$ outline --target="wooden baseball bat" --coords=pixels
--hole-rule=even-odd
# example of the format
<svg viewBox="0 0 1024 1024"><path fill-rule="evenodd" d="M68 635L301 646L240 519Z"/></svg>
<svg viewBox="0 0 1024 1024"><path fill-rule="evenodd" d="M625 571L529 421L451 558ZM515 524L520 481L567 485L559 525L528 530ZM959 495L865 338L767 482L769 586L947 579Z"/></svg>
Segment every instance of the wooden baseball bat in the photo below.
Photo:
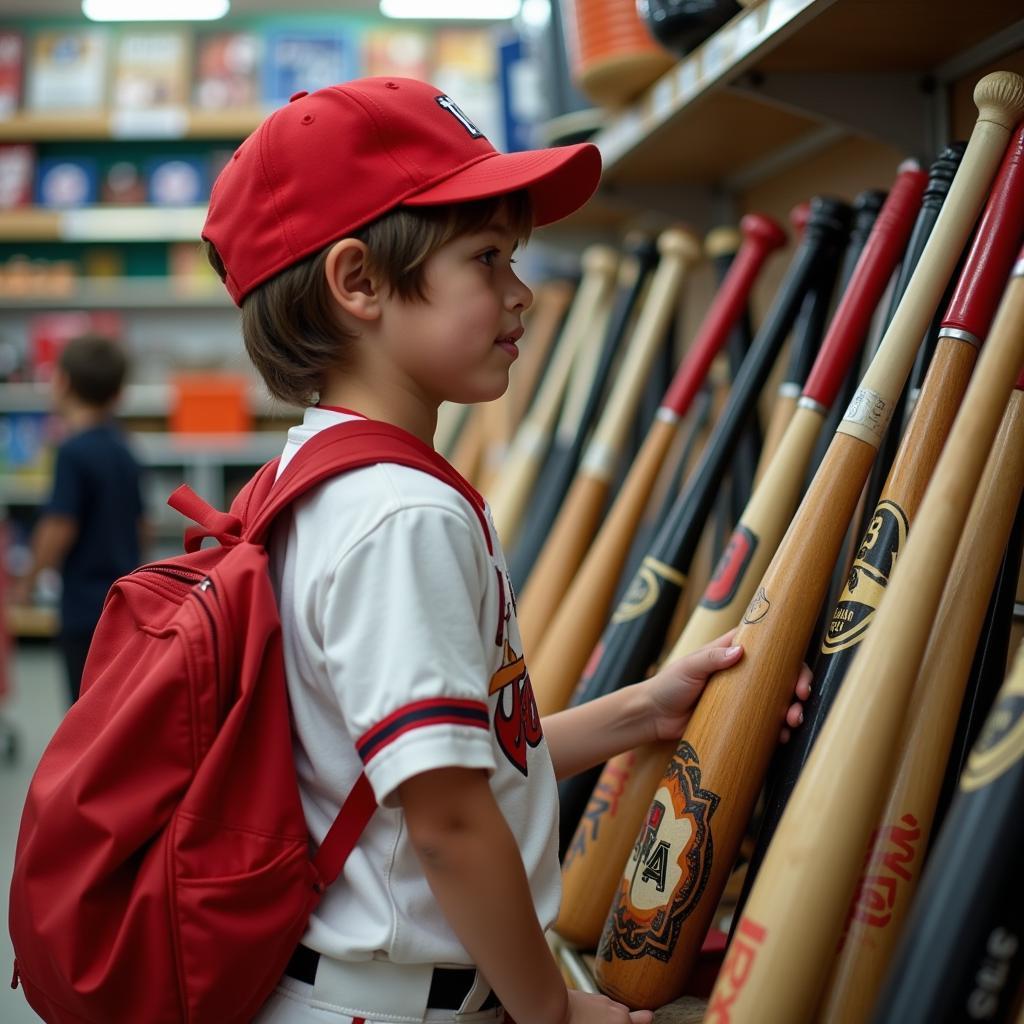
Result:
<svg viewBox="0 0 1024 1024"><path fill-rule="evenodd" d="M724 964L709 1010L709 1019L768 1024L809 1020L818 1002L891 766L898 737L948 571L975 491L1013 385L1024 362L1024 263L1022 259L1005 295L961 409L924 498L917 522L886 587L882 612L867 635L777 829L738 927L756 930L761 938L738 986ZM1003 84L1004 94L1016 95L1015 115L1024 109L1024 80ZM986 114L985 79L979 89L983 119ZM971 159L970 146L960 173Z"/></svg>
<svg viewBox="0 0 1024 1024"><path fill-rule="evenodd" d="M822 341L828 320L836 280L830 279L818 283L808 291L794 326L787 366L773 403L754 480L755 488L761 480L797 407L797 403Z"/></svg>
<svg viewBox="0 0 1024 1024"><path fill-rule="evenodd" d="M583 276L575 295L553 357L536 396L514 437L506 460L489 500L494 521L504 544L512 548L525 507L547 450L574 360L580 347L596 342L590 327L596 311L605 306L613 286L618 256L609 246L590 246L583 254Z"/></svg>
<svg viewBox="0 0 1024 1024"><path fill-rule="evenodd" d="M527 332L520 346L522 353L505 395L493 403L486 403L485 409L496 408L498 412L493 419L500 429L489 432L481 458L478 489L489 494L494 480L504 463L511 442L546 366L572 296L572 288L568 281L561 279L545 281L538 289L537 300L528 312Z"/></svg>
<svg viewBox="0 0 1024 1024"><path fill-rule="evenodd" d="M648 372L679 299L679 292L687 270L700 256L699 240L690 232L675 227L662 233L658 241L660 261L609 395L576 474L520 599L520 627L525 651L537 650L545 627L596 532L627 433ZM531 671L536 689L538 678L543 688L544 670L539 667Z"/></svg>
<svg viewBox="0 0 1024 1024"><path fill-rule="evenodd" d="M952 298L939 330L939 338L923 389L861 543L843 591L835 605L814 666L815 682L811 697L805 704L803 723L777 758L752 863L756 873L783 811L857 651L872 623L892 567L898 558L973 371L981 341L987 335L1024 229L1024 129L1017 131L1007 149Z"/></svg>
<svg viewBox="0 0 1024 1024"><path fill-rule="evenodd" d="M621 351L658 259L658 249L653 237L627 237L625 254L620 265L616 293L603 343L599 348L595 347L593 373L579 376L579 389L575 370L573 385L562 411L550 450L528 511L523 529L510 559L510 574L514 585L522 589L522 583L528 580L534 563L546 540L577 469L587 436L600 408L614 361Z"/></svg>
<svg viewBox="0 0 1024 1024"><path fill-rule="evenodd" d="M743 617L735 639L746 651L740 664L715 676L701 697L650 811L639 841L638 873L621 884L599 948L598 981L602 988L634 1006L658 1006L678 994L732 866L792 696L792 689L836 556L865 481L891 409L904 384L923 334L982 204L1024 100L1024 79L1008 73L985 76L974 92L981 112L963 161L912 280L817 473ZM675 872L664 879L665 893L658 893L652 858L662 858ZM757 883L749 898L751 908L760 887Z"/></svg>
<svg viewBox="0 0 1024 1024"><path fill-rule="evenodd" d="M707 589L665 662L673 661L709 642L736 624L784 533L800 495L806 465L823 419L847 370L862 345L875 308L906 246L927 179L922 171L907 167L900 171L833 318L809 376L797 410L765 476L755 490ZM609 761L591 795L577 827L563 865L563 904L556 928L565 937L582 944L596 943L634 840L677 744L673 741L647 746ZM559 789L562 818L572 813L570 780ZM830 293L833 282L823 273L816 283Z"/></svg>
<svg viewBox="0 0 1024 1024"><path fill-rule="evenodd" d="M631 538L682 417L686 415L714 357L745 304L750 290L769 254L785 242L784 232L774 221L756 213L743 219L744 242L727 285L719 289L689 350L662 401L662 407L640 452L632 463L630 473L583 561L578 544L560 548L552 538L545 548L519 601L521 631L525 648L531 652L531 675L541 708L562 706L581 668L567 686L558 682L570 676L573 669L562 664L561 655L549 662L542 643L549 624L562 631L566 614L559 607L586 608L587 622L604 618ZM607 476L606 441L597 432L583 460L588 474L581 477L580 490L585 487L592 500L603 493ZM590 647L600 627L590 626ZM582 539L588 544L593 534ZM572 520L564 529L574 528Z"/></svg>
<svg viewBox="0 0 1024 1024"><path fill-rule="evenodd" d="M1007 671L1010 652L1010 636L1017 580L1024 552L1024 501L1018 509L982 630L977 643L955 736L937 803L932 832L936 834L941 827L946 810L952 802L964 765L996 698Z"/></svg>
<svg viewBox="0 0 1024 1024"><path fill-rule="evenodd" d="M868 1020L891 953L898 938L917 883L973 656L1024 484L1024 378L1012 394L963 531L904 720L891 785L868 850L849 910L841 945L819 1012L828 1020L852 1024Z"/></svg>
<svg viewBox="0 0 1024 1024"><path fill-rule="evenodd" d="M919 889L873 1014L874 1024L959 1024L964 1021L1009 1022L1015 1020L1015 993L1020 993L1024 972L1024 889L1020 867L1024 836L1024 653L1021 647L961 778L959 789L929 858Z"/></svg>
<svg viewBox="0 0 1024 1024"><path fill-rule="evenodd" d="M583 690L593 686L604 692L642 677L659 653L668 623L684 585L685 575L735 442L795 316L814 266L835 248L835 238L845 230L846 205L834 200L816 199L814 214L771 310L761 326L740 378L736 381L698 464L668 519L661 527L603 636L601 632L607 617L590 602L589 586L608 597L608 579L581 568L532 662L531 673L542 714L563 708L587 667ZM588 668L588 659L600 638L597 653ZM627 535L616 542L626 549Z"/></svg>

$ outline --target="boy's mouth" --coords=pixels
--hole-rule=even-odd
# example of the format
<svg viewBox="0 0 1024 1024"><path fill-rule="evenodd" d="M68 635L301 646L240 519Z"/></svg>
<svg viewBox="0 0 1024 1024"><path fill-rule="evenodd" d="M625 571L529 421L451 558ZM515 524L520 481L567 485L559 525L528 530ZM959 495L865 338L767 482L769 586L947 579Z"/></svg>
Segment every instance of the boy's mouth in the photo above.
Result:
<svg viewBox="0 0 1024 1024"><path fill-rule="evenodd" d="M521 327L507 335L496 339L495 344L511 355L514 360L519 355L516 343L520 340L524 333L524 328Z"/></svg>

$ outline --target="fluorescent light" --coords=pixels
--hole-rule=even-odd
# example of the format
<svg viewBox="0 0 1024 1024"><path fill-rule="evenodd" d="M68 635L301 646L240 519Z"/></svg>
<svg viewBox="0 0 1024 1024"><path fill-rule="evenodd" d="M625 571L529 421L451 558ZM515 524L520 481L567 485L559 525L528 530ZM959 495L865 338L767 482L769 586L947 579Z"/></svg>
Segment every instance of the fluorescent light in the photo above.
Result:
<svg viewBox="0 0 1024 1024"><path fill-rule="evenodd" d="M516 17L519 13L522 0L429 0L380 0L380 13L386 17L398 19L433 20L470 20L477 21L506 20Z"/></svg>
<svg viewBox="0 0 1024 1024"><path fill-rule="evenodd" d="M82 0L82 12L88 19L95 21L207 21L222 18L229 12L230 0Z"/></svg>

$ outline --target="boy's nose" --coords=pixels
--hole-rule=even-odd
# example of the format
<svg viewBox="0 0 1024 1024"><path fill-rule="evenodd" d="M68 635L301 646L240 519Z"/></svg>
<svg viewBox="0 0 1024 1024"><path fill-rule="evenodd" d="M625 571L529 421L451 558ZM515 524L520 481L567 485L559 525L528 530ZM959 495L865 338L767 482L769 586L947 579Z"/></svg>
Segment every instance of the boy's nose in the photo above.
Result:
<svg viewBox="0 0 1024 1024"><path fill-rule="evenodd" d="M532 306L534 298L533 292L527 285L516 277L515 286L510 293L511 307L515 309L520 309L524 311Z"/></svg>

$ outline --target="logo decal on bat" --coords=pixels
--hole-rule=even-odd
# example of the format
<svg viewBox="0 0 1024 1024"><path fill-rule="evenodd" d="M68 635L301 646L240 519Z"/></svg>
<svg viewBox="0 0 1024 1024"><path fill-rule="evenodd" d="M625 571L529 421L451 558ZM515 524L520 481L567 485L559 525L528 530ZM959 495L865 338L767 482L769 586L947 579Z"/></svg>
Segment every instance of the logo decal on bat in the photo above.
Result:
<svg viewBox="0 0 1024 1024"><path fill-rule="evenodd" d="M650 808L621 880L618 894L597 953L606 961L614 958L632 960L647 955L667 963L672 954L682 926L702 896L712 868L713 848L710 821L720 800L718 795L702 788L699 758L690 743L681 742Z"/></svg>
<svg viewBox="0 0 1024 1024"><path fill-rule="evenodd" d="M657 604L662 596L663 584L668 584L670 589L665 591L666 596L674 602L685 585L686 577L677 570L653 557L648 555L637 570L611 619L612 623L617 624L627 622L643 616Z"/></svg>
<svg viewBox="0 0 1024 1024"><path fill-rule="evenodd" d="M894 501L882 500L878 505L855 558L845 587L834 611L821 645L821 653L831 655L860 643L868 629L883 595L896 560L905 543L909 526L905 512Z"/></svg>
<svg viewBox="0 0 1024 1024"><path fill-rule="evenodd" d="M969 793L987 786L1008 770L1024 756L1024 672L1014 671L1007 677L996 704L990 712L980 736L973 748L960 780L960 789Z"/></svg>
<svg viewBox="0 0 1024 1024"><path fill-rule="evenodd" d="M771 603L767 597L764 587L758 587L758 589L747 608L743 617L743 622L747 624L754 624L762 620L768 613Z"/></svg>
<svg viewBox="0 0 1024 1024"><path fill-rule="evenodd" d="M766 929L747 917L743 916L729 945L728 952L720 970L705 1017L706 1024L728 1024L732 1020L731 1009L749 978L753 964L760 946L766 938Z"/></svg>
<svg viewBox="0 0 1024 1024"><path fill-rule="evenodd" d="M630 751L625 754L617 756L607 763L594 789L563 861L563 872L577 856L586 856L592 844L598 842L601 824L605 817L614 817L618 812L620 798L625 790L636 760L636 751Z"/></svg>
<svg viewBox="0 0 1024 1024"><path fill-rule="evenodd" d="M700 606L713 610L724 608L734 599L739 585L743 579L747 568L758 546L758 536L745 526L739 523L735 529L720 559L700 601Z"/></svg>
<svg viewBox="0 0 1024 1024"><path fill-rule="evenodd" d="M860 879L849 912L840 948L845 944L847 933L854 921L876 928L884 928L890 923L900 891L900 882L909 883L912 877L912 867L918 853L916 846L922 836L918 819L908 812L894 825L879 827L872 836L864 862Z"/></svg>

